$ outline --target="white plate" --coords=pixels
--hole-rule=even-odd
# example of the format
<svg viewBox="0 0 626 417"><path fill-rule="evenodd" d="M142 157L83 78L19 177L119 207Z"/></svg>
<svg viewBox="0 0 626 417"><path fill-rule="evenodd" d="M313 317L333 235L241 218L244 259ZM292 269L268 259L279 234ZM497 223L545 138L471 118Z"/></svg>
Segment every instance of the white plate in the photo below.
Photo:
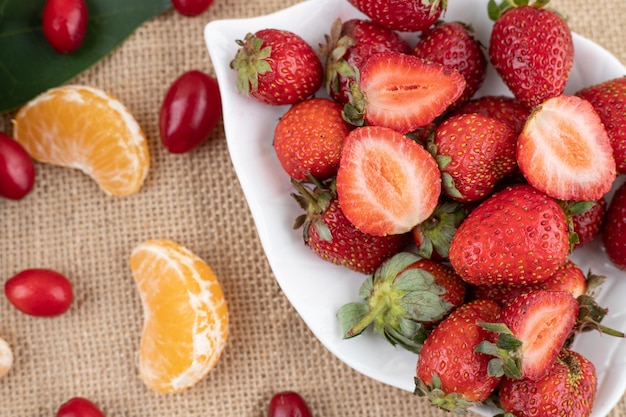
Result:
<svg viewBox="0 0 626 417"><path fill-rule="evenodd" d="M236 91L236 74L228 67L238 48L234 40L241 39L249 32L267 28L278 28L292 31L300 35L314 47L321 43L335 18L365 17L344 0L309 0L273 14L254 18L212 21L205 28L205 38L222 94L225 133L232 161L248 203L271 268L283 292L318 339L338 358L361 373L387 384L412 392L417 355L392 346L381 338L368 332L350 340L343 340L335 312L345 303L358 300L357 291L366 276L322 261L303 245L301 231L292 231L292 222L301 211L290 195L292 189L289 180L276 159L272 145L274 127L280 116L287 110L286 106L272 107L240 94ZM594 417L605 416L621 398L626 387L626 342L595 333L582 335L575 343L574 349L586 355L595 365L598 373L599 389L593 413ZM594 272L608 276L598 301L611 311L604 324L624 330L626 320L626 275L610 265L598 244L578 250L571 258L586 272L590 266ZM582 87L623 75L626 71L620 62L603 48L580 36L574 35L576 57L566 93L573 93ZM472 24L480 41L487 46L492 25L486 14L487 0L450 0L445 20L460 20ZM490 67L485 83L479 94L510 94ZM475 412L490 417L495 410L480 406ZM413 45L418 37L412 34L403 34Z"/></svg>

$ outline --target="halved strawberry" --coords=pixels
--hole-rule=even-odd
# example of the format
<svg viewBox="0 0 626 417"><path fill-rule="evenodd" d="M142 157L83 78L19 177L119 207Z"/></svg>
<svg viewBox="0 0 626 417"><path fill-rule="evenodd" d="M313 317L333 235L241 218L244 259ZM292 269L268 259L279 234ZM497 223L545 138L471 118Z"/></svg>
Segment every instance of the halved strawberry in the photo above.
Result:
<svg viewBox="0 0 626 417"><path fill-rule="evenodd" d="M366 126L354 129L345 139L336 181L338 197L345 216L361 231L374 235L398 234L407 232L431 215L437 205L441 190L441 177L437 164L431 154L418 144L407 137L391 129L383 127Z"/></svg>
<svg viewBox="0 0 626 417"><path fill-rule="evenodd" d="M425 60L415 56L398 53L387 52L372 55L362 67L358 87L353 83L351 101L345 108L346 118L358 126L364 123L391 128L401 133L407 133L430 123L460 97L466 86L465 78L454 68Z"/></svg>
<svg viewBox="0 0 626 417"><path fill-rule="evenodd" d="M578 313L579 305L577 301L571 293L564 291L557 291L535 290L523 294L516 298L502 309L498 324L482 323L486 329L500 333L498 340L495 345L488 342L482 344L477 348L480 352L495 355L496 359L490 364L490 372L495 376L504 374L511 378L519 378L523 377L532 380L537 380L545 375L551 368L574 327Z"/></svg>
<svg viewBox="0 0 626 417"><path fill-rule="evenodd" d="M517 158L520 169L530 184L554 198L564 200L597 200L609 191L616 177L616 166L609 138L600 118L590 103L579 97L562 95L545 101L533 111L518 139Z"/></svg>

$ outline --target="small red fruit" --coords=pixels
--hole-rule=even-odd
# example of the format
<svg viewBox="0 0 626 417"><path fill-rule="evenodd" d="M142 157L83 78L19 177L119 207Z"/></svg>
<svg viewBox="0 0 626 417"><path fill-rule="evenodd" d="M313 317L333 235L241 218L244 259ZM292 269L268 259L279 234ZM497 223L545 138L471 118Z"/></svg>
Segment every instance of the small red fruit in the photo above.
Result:
<svg viewBox="0 0 626 417"><path fill-rule="evenodd" d="M55 271L48 269L39 269L35 268L24 270L10 278L5 283L5 295L13 306L22 312L33 316L48 317L60 315L68 310L73 300L72 286L69 280L63 275Z"/></svg>
<svg viewBox="0 0 626 417"><path fill-rule="evenodd" d="M219 121L222 114L221 98L217 81L212 77L198 70L191 70L180 75L169 88L161 105L159 125L161 140L164 146L172 153L185 153L197 147L208 138Z"/></svg>
<svg viewBox="0 0 626 417"><path fill-rule="evenodd" d="M268 417L312 417L312 414L303 398L297 393L293 391L284 391L276 394L271 398L268 409Z"/></svg>
<svg viewBox="0 0 626 417"><path fill-rule="evenodd" d="M621 269L626 269L626 183L623 183L616 191L610 203L605 216L602 232L602 242L606 251L608 258L612 261L614 265Z"/></svg>
<svg viewBox="0 0 626 417"><path fill-rule="evenodd" d="M418 32L426 29L437 21L447 8L447 0L422 0L418 1L412 0L349 0L353 5L362 12L378 23L393 30Z"/></svg>
<svg viewBox="0 0 626 417"><path fill-rule="evenodd" d="M33 188L35 179L35 167L32 159L25 149L16 141L4 133L0 132L0 196L15 200L19 200L25 197Z"/></svg>
<svg viewBox="0 0 626 417"><path fill-rule="evenodd" d="M85 0L47 0L43 10L42 22L43 26L43 32L50 45L58 52L62 54L68 54L77 50L82 43L87 31L88 19L88 9Z"/></svg>
<svg viewBox="0 0 626 417"><path fill-rule="evenodd" d="M522 131L528 117L530 116L531 110L520 101L512 97L504 96L487 95L472 99L454 110L453 115L472 113L477 113L500 120L505 123L510 127L518 134Z"/></svg>
<svg viewBox="0 0 626 417"><path fill-rule="evenodd" d="M178 12L183 15L191 17L199 15L208 9L213 2L213 0L172 0L172 4L177 11Z"/></svg>
<svg viewBox="0 0 626 417"><path fill-rule="evenodd" d="M61 405L56 413L56 417L105 417L102 411L91 401L85 398L79 397L74 397Z"/></svg>

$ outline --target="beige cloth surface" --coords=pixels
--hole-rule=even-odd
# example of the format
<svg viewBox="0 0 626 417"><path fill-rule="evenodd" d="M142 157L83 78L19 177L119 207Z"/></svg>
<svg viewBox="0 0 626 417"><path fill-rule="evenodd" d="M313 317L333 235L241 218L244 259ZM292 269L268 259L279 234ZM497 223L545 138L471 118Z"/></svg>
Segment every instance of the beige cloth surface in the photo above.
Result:
<svg viewBox="0 0 626 417"><path fill-rule="evenodd" d="M202 36L204 24L215 19L245 17L268 13L295 4L297 0L215 0L213 7L197 18L185 18L170 10L140 27L121 47L72 82L103 88L127 105L147 134L152 160L151 170L143 188L135 195L123 198L107 197L88 177L75 170L37 164L36 187L22 202L0 200L0 278L3 282L21 269L46 266L66 274L74 284L75 302L65 315L47 320L21 314L0 296L0 335L13 347L15 366L0 382L0 416L28 417L53 415L60 404L73 396L84 396L96 402L108 416L211 416L264 417L270 396L279 390L299 390L317 417L377 416L382 417L449 415L429 406L426 400L367 378L336 359L312 334L281 291L269 267L229 157L221 123L203 147L184 155L168 154L162 146L158 134L158 110L167 87L179 74L192 68L214 73ZM142 322L141 306L127 262L132 247L149 238L172 238L207 260L221 280L230 308L230 339L217 367L196 386L177 394L154 394L138 378L136 359ZM552 5L568 17L572 29L604 46L626 63L626 45L623 38L626 7L625 0L553 0ZM626 396L609 416L626 417ZM10 114L0 117L0 130L10 133Z"/></svg>

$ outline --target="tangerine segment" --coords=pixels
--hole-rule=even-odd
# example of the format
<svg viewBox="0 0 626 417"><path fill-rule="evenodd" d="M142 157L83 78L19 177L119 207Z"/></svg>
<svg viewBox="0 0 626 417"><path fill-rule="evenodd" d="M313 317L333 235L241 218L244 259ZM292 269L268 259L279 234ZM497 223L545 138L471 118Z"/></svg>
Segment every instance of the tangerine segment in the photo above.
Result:
<svg viewBox="0 0 626 417"><path fill-rule="evenodd" d="M0 338L0 377L1 377L7 374L11 368L13 364L14 358L12 351L8 343L4 339Z"/></svg>
<svg viewBox="0 0 626 417"><path fill-rule="evenodd" d="M130 265L141 299L144 316L144 321L139 351L139 376L147 386L156 392L177 392L194 385L215 367L228 338L228 309L221 286L213 271L204 261L184 247L170 240L161 239L147 241L137 246L131 253Z"/></svg>
<svg viewBox="0 0 626 417"><path fill-rule="evenodd" d="M31 100L17 112L14 122L14 138L25 148L32 158L39 162L79 169L92 178L108 195L125 196L137 192L143 183L149 168L149 153L146 138L138 123L123 104L103 91L92 87L75 85L67 85L48 90Z"/></svg>

